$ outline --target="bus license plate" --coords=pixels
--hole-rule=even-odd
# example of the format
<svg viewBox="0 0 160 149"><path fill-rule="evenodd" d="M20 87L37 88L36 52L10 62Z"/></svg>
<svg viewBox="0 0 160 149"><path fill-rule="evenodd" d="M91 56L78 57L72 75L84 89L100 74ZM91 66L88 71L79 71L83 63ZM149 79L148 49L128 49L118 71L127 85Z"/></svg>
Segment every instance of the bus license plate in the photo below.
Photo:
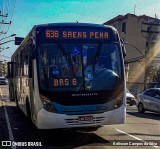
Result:
<svg viewBox="0 0 160 149"><path fill-rule="evenodd" d="M89 122L93 121L93 116L79 116L78 118L78 122Z"/></svg>

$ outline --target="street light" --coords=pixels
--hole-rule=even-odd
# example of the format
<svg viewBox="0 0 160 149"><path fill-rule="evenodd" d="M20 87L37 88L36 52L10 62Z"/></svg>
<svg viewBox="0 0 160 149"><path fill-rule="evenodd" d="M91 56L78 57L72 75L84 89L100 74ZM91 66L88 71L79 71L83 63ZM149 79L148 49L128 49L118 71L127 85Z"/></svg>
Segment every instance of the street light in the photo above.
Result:
<svg viewBox="0 0 160 149"><path fill-rule="evenodd" d="M1 49L3 50L0 50L0 52L4 50L9 49L11 47L8 47L4 48L0 48Z"/></svg>
<svg viewBox="0 0 160 149"><path fill-rule="evenodd" d="M16 36L16 34L12 34L9 36L5 37L1 39L0 40L1 41L4 39L11 37Z"/></svg>
<svg viewBox="0 0 160 149"><path fill-rule="evenodd" d="M2 31L1 30L0 35L2 34L6 34L7 33Z"/></svg>
<svg viewBox="0 0 160 149"><path fill-rule="evenodd" d="M0 45L2 45L9 42L16 41L14 40L10 40L2 43L0 43Z"/></svg>

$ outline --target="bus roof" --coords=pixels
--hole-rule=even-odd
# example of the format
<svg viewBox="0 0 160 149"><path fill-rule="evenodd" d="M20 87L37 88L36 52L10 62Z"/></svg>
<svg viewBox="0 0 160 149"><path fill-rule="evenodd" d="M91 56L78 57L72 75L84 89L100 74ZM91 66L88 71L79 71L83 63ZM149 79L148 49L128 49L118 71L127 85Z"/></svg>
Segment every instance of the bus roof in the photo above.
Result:
<svg viewBox="0 0 160 149"><path fill-rule="evenodd" d="M55 27L59 26L64 27L88 27L99 28L110 29L114 31L114 32L118 32L116 28L112 26L101 24L86 23L49 23L47 24L43 24L35 25L32 29L31 31L37 28L41 28L45 27L43 28L50 27L54 27L55 25Z"/></svg>
<svg viewBox="0 0 160 149"><path fill-rule="evenodd" d="M47 23L49 24L45 24L35 25L35 27L42 27L57 26L64 26L62 27L67 26L78 26L81 27L79 26L88 27L95 27L106 28L110 28L114 30L117 30L113 27L108 25L100 24L86 23Z"/></svg>

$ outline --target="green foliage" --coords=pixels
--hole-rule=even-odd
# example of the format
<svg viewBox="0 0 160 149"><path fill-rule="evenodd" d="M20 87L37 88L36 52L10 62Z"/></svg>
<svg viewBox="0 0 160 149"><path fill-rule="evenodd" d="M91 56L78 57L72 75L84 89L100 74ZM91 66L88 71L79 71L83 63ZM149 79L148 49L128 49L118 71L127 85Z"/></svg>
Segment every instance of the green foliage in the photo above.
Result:
<svg viewBox="0 0 160 149"><path fill-rule="evenodd" d="M152 79L153 81L154 76L155 77L157 70L157 68L152 65L149 65L147 68L147 75L151 81Z"/></svg>
<svg viewBox="0 0 160 149"><path fill-rule="evenodd" d="M160 83L160 68L158 69L157 70L153 78L153 81L157 83Z"/></svg>

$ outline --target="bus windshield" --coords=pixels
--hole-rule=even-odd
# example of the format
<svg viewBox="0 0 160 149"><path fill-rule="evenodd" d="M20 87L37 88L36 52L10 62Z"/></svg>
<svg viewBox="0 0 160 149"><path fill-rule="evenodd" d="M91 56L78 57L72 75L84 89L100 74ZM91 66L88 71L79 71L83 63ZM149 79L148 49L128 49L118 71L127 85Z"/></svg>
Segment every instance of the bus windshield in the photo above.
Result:
<svg viewBox="0 0 160 149"><path fill-rule="evenodd" d="M46 43L44 44L40 44L38 49L39 63L38 62L39 67L40 87L46 90L59 91L98 91L116 88L116 84L122 76L121 73L121 62L119 45L115 43L100 44L90 43Z"/></svg>

